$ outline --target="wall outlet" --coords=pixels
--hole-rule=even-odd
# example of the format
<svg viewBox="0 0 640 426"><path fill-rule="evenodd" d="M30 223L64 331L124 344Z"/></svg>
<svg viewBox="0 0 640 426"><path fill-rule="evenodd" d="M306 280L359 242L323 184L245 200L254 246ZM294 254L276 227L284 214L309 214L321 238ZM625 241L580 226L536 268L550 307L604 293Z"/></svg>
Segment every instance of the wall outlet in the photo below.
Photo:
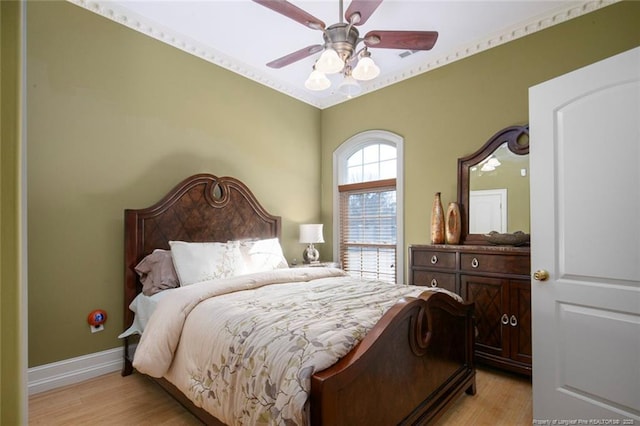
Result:
<svg viewBox="0 0 640 426"><path fill-rule="evenodd" d="M92 333L94 333L99 332L104 330L104 325L102 324L98 326L91 326L90 324L90 329Z"/></svg>

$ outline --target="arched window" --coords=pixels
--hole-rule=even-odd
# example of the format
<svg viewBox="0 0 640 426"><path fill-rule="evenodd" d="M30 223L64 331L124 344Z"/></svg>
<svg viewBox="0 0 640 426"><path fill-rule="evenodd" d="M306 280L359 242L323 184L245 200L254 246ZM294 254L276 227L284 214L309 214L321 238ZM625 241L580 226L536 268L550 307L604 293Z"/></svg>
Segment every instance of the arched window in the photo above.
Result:
<svg viewBox="0 0 640 426"><path fill-rule="evenodd" d="M390 132L375 130L361 133L344 142L334 153L334 247L334 258L339 260L346 271L353 276L403 283L403 279L402 172L402 138Z"/></svg>

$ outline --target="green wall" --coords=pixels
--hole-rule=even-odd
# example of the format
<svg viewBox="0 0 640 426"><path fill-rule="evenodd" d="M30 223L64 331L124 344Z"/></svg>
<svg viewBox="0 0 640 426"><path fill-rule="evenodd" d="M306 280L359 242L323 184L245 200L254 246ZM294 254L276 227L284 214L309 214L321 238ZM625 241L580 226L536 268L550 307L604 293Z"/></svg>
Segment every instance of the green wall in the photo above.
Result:
<svg viewBox="0 0 640 426"><path fill-rule="evenodd" d="M21 123L23 119L20 87L23 81L21 60L22 50L22 16L23 10L18 2L1 1L0 6L0 186L0 425L17 425L23 423L23 409L26 405L26 393L22 383L26 366L22 362L25 336L21 333L23 325L21 320L23 311L22 264L20 230L22 225L21 166L23 157Z"/></svg>
<svg viewBox="0 0 640 426"><path fill-rule="evenodd" d="M283 216L283 242L287 258L299 257L301 247L296 241L298 223L323 219L326 243L320 248L325 258L331 252L332 194L332 152L342 142L363 130L386 129L405 137L405 244L428 243L428 224L433 193L441 190L444 203L456 199L456 159L474 151L500 128L527 121L527 91L530 86L640 44L640 2L619 3L339 105L321 111L65 2L27 2L28 221L29 291L29 366L35 366L116 347L122 326L123 209L149 206L186 175L201 172L235 176L246 182L270 212ZM91 334L85 320L89 310L105 308L110 316L104 332Z"/></svg>
<svg viewBox="0 0 640 426"><path fill-rule="evenodd" d="M29 363L30 367L117 347L120 343L116 337L123 330L123 212L125 208L144 208L159 200L170 188L192 173L208 172L220 176L235 176L246 183L269 212L283 216L283 244L288 258L298 257L303 248L296 242L298 223L319 220L320 110L164 44L72 4L56 1L27 3L28 161ZM90 310L104 308L109 316L103 332L91 334L86 319Z"/></svg>
<svg viewBox="0 0 640 426"><path fill-rule="evenodd" d="M372 129L388 130L404 137L404 166L405 192L404 211L405 245L430 243L429 223L434 193L441 192L443 205L457 198L457 159L474 152L499 130L505 127L528 122L528 88L547 80L639 45L640 41L640 1L618 3L450 64L323 111L322 120L322 217L326 229L331 230L333 205L332 190L332 153L339 145L355 134ZM325 235L325 240L331 241L331 235Z"/></svg>

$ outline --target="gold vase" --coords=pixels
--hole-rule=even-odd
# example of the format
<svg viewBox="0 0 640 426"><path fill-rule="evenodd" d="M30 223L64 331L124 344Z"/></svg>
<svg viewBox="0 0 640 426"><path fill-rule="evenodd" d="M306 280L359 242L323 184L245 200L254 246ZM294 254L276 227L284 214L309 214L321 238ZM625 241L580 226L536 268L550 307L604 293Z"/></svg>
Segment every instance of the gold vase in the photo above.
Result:
<svg viewBox="0 0 640 426"><path fill-rule="evenodd" d="M434 198L431 219L431 240L432 244L445 244L445 226L444 213L442 204L441 199L441 192L436 192Z"/></svg>
<svg viewBox="0 0 640 426"><path fill-rule="evenodd" d="M459 205L454 202L450 202L448 206L446 214L445 237L447 244L457 244L460 242L461 226L461 219Z"/></svg>

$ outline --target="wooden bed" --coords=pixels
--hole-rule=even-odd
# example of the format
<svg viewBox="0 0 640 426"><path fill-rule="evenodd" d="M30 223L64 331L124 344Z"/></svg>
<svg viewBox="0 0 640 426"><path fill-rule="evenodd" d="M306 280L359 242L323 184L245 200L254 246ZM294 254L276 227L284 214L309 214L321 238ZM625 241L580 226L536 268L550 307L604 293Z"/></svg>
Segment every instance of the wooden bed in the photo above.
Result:
<svg viewBox="0 0 640 426"><path fill-rule="evenodd" d="M315 425L426 424L436 420L461 393L475 394L475 386L473 305L458 303L446 294L432 293L416 298L404 299L392 307L358 345L335 365L312 376L310 399L311 423ZM281 237L281 218L268 213L244 184L235 178L200 174L187 178L170 191L163 199L149 208L125 211L125 252L124 329L132 324L134 317L128 306L142 288L133 267L156 248L168 249L170 240L198 242L213 241L225 242L236 239ZM222 424L216 419L195 405L165 379L154 379L205 424ZM136 338L125 338L123 377L134 371L129 348Z"/></svg>

